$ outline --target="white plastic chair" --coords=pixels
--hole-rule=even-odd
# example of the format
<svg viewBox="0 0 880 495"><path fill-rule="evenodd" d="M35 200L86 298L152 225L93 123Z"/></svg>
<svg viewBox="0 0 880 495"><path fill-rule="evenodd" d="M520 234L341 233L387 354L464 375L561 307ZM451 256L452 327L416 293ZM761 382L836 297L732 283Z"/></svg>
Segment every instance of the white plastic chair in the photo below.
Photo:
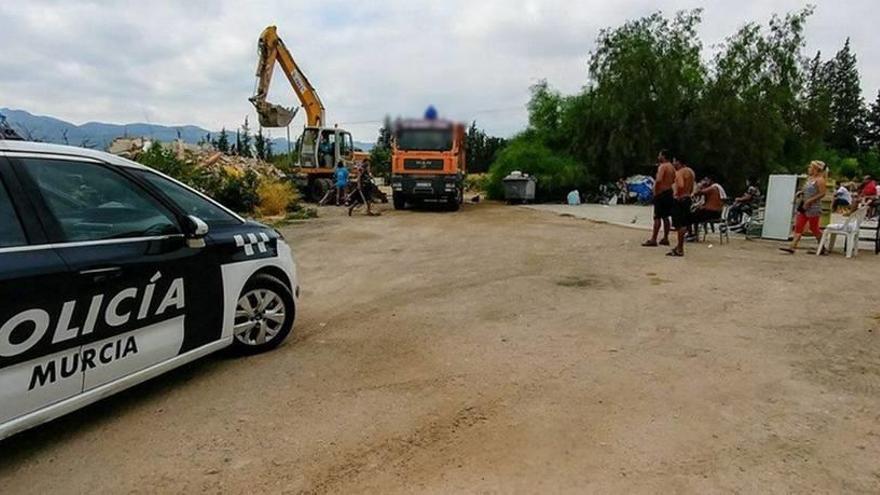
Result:
<svg viewBox="0 0 880 495"><path fill-rule="evenodd" d="M868 207L864 205L849 215L844 223L828 225L825 229L816 254L820 255L825 247L830 254L834 247L836 236L840 235L845 236L846 240L845 249L847 258L851 258L858 255L860 231L862 222L866 218Z"/></svg>

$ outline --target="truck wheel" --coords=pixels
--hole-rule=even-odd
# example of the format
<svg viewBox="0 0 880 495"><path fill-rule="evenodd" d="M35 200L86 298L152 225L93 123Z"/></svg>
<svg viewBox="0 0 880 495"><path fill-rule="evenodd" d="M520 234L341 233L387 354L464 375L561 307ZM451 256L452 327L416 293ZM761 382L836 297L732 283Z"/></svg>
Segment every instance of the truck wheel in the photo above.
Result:
<svg viewBox="0 0 880 495"><path fill-rule="evenodd" d="M266 274L260 274L255 276L245 284L235 309L232 351L238 354L245 355L261 353L277 347L291 332L295 316L295 304L289 288L278 279Z"/></svg>
<svg viewBox="0 0 880 495"><path fill-rule="evenodd" d="M405 207L405 199L401 193L394 192L392 196L394 209L397 210L403 210Z"/></svg>
<svg viewBox="0 0 880 495"><path fill-rule="evenodd" d="M457 196L452 197L447 200L447 209L454 212L459 210L461 205L459 193L455 195Z"/></svg>

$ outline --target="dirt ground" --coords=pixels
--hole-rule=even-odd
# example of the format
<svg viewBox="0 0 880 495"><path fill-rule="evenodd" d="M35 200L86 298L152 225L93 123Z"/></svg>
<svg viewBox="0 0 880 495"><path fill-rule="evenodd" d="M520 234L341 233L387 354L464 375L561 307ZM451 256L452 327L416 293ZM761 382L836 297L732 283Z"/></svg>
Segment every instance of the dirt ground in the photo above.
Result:
<svg viewBox="0 0 880 495"><path fill-rule="evenodd" d="M344 217L336 210L322 210L323 218L283 229L296 250L304 292L294 337L275 352L247 359L212 357L0 444L0 493L451 493L805 493L880 493L880 258L865 254L854 260L779 255L773 243L735 240L730 246L690 246L686 259L666 259L664 251L641 248L642 232L485 202L454 213L385 211L381 217Z"/></svg>

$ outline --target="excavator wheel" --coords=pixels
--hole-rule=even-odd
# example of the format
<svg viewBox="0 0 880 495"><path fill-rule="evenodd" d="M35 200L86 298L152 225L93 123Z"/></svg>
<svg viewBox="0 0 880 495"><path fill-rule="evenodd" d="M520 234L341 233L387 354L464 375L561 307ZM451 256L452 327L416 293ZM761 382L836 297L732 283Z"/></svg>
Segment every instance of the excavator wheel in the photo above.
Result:
<svg viewBox="0 0 880 495"><path fill-rule="evenodd" d="M323 198L327 191L332 188L332 181L329 179L320 178L313 180L309 189L309 196L312 202L319 202Z"/></svg>

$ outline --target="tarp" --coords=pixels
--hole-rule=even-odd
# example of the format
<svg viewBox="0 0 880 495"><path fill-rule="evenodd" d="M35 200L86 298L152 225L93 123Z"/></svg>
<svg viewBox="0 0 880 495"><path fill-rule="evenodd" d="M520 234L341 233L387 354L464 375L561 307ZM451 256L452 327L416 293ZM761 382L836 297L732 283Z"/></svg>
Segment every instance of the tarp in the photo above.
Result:
<svg viewBox="0 0 880 495"><path fill-rule="evenodd" d="M653 195L654 180L651 176L635 175L626 179L628 197L634 197L639 203L647 203L652 201Z"/></svg>

